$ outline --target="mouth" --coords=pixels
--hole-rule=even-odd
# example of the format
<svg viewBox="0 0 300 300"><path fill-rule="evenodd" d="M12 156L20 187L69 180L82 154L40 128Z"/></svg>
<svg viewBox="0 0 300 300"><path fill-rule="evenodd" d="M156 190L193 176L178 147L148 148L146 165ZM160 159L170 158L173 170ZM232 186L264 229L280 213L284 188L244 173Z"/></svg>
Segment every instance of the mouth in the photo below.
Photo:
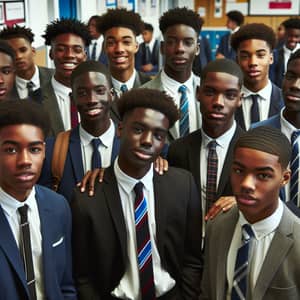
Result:
<svg viewBox="0 0 300 300"><path fill-rule="evenodd" d="M121 57L115 57L113 58L113 62L116 64L121 64L126 62L127 61L127 57L123 56L119 56Z"/></svg>
<svg viewBox="0 0 300 300"><path fill-rule="evenodd" d="M256 200L255 198L248 195L244 195L243 194L236 196L237 203L242 204L240 205L251 206L256 204Z"/></svg>
<svg viewBox="0 0 300 300"><path fill-rule="evenodd" d="M93 117L100 114L101 112L102 110L103 112L103 108L102 106L100 107L96 107L85 110L85 114L87 114L89 116Z"/></svg>
<svg viewBox="0 0 300 300"><path fill-rule="evenodd" d="M186 64L187 60L185 58L177 57L178 58L174 58L173 61L174 64L179 65Z"/></svg>
<svg viewBox="0 0 300 300"><path fill-rule="evenodd" d="M147 161L152 159L153 155L153 153L151 152L149 152L141 150L134 150L134 154L140 159L143 160L147 160Z"/></svg>
<svg viewBox="0 0 300 300"><path fill-rule="evenodd" d="M67 71L71 71L75 69L77 65L78 64L73 62L69 62L67 63L62 63L63 69Z"/></svg>
<svg viewBox="0 0 300 300"><path fill-rule="evenodd" d="M290 102L294 101L297 102L295 101L300 101L300 94L294 94L288 93L290 94L285 94L285 99L288 101L292 101Z"/></svg>
<svg viewBox="0 0 300 300"><path fill-rule="evenodd" d="M18 62L16 63L16 67L21 68L25 66L26 64L26 63L22 61L23 62Z"/></svg>
<svg viewBox="0 0 300 300"><path fill-rule="evenodd" d="M35 173L31 172L26 172L18 174L15 176L18 181L21 182L28 182L32 181L35 177Z"/></svg>
<svg viewBox="0 0 300 300"><path fill-rule="evenodd" d="M220 120L225 118L225 115L222 113L214 112L212 112L208 114L209 119L215 119Z"/></svg>
<svg viewBox="0 0 300 300"><path fill-rule="evenodd" d="M260 71L254 70L252 70L248 72L248 76L251 77L256 77L260 75Z"/></svg>
<svg viewBox="0 0 300 300"><path fill-rule="evenodd" d="M5 88L0 88L0 97L3 96L5 96L7 92L7 89Z"/></svg>

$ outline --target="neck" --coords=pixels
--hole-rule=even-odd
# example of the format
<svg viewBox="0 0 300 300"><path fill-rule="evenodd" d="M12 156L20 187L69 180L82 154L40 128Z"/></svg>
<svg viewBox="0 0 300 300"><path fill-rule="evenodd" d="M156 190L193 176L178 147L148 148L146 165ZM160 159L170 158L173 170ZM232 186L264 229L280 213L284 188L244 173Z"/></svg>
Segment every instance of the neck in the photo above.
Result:
<svg viewBox="0 0 300 300"><path fill-rule="evenodd" d="M35 66L33 66L33 67L27 70L23 71L18 71L17 74L20 78L27 80L31 80L35 73Z"/></svg>
<svg viewBox="0 0 300 300"><path fill-rule="evenodd" d="M233 123L233 118L230 123L224 125L223 123L221 126L213 126L210 124L205 124L205 122L203 119L202 123L202 127L204 132L210 137L214 139L218 138L221 136L232 127Z"/></svg>
<svg viewBox="0 0 300 300"><path fill-rule="evenodd" d="M191 69L186 70L179 72L174 72L171 70L165 67L164 70L167 75L174 80L180 83L184 83L185 82L190 78L191 74Z"/></svg>
<svg viewBox="0 0 300 300"><path fill-rule="evenodd" d="M267 78L263 80L258 82L246 82L245 80L244 84L247 89L253 92L257 92L261 90L267 86L268 82L268 78Z"/></svg>
<svg viewBox="0 0 300 300"><path fill-rule="evenodd" d="M98 119L97 123L95 122L86 122L83 120L82 119L81 125L84 129L86 131L90 134L95 137L98 137L105 133L109 128L110 124L110 120L108 116L106 120L101 120L100 123Z"/></svg>
<svg viewBox="0 0 300 300"><path fill-rule="evenodd" d="M111 69L110 72L112 76L112 77L121 82L126 82L130 79L133 74L134 70L133 66L132 68L121 71L119 70L115 70Z"/></svg>
<svg viewBox="0 0 300 300"><path fill-rule="evenodd" d="M118 163L121 170L127 175L131 177L136 179L140 179L144 177L150 169L151 165L150 163L144 166L134 166L129 162L122 157L122 153L120 150L120 154L118 159Z"/></svg>
<svg viewBox="0 0 300 300"><path fill-rule="evenodd" d="M69 77L67 78L58 78L56 74L55 73L54 77L58 82L66 86L67 87L71 88L71 81Z"/></svg>
<svg viewBox="0 0 300 300"><path fill-rule="evenodd" d="M292 125L298 129L300 129L300 111L288 111L288 110L286 107L283 112L283 115L288 122L292 124Z"/></svg>

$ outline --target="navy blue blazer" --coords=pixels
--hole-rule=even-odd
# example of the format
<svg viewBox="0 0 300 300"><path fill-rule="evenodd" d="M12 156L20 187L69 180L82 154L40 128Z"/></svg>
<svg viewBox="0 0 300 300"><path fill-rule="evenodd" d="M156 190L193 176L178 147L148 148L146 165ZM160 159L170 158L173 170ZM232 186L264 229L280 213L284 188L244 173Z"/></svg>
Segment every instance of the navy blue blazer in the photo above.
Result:
<svg viewBox="0 0 300 300"><path fill-rule="evenodd" d="M268 117L270 117L274 115L279 113L284 105L284 104L282 96L281 89L276 86L276 85L272 83L272 88L270 105ZM245 130L246 129L245 124L242 107L241 105L236 111L235 116L237 123L241 128Z"/></svg>
<svg viewBox="0 0 300 300"><path fill-rule="evenodd" d="M69 205L63 197L44 187L36 185L36 199L40 217L42 241L42 253L43 275L45 294L45 298L49 300L77 299L72 277L71 235L71 215ZM0 300L29 300L29 296L22 259L9 224L0 205L0 273Z"/></svg>
<svg viewBox="0 0 300 300"><path fill-rule="evenodd" d="M230 43L231 33L227 33L221 38L219 46L217 50L217 53L220 53L224 55L225 57L226 58L234 60L236 60L236 54L235 50L231 47Z"/></svg>
<svg viewBox="0 0 300 300"><path fill-rule="evenodd" d="M104 47L104 42L102 42L102 46L100 54L96 59L96 61L100 62L106 66L108 66L108 59L103 47ZM89 53L92 51L90 51L90 47L86 47L87 59L90 60L91 60L91 55L93 54Z"/></svg>
<svg viewBox="0 0 300 300"><path fill-rule="evenodd" d="M84 175L83 162L79 132L79 125L71 131L68 151L66 159L64 170L60 184L57 192L65 196L70 203L73 194L73 190L78 182L80 182ZM55 141L55 137L50 137L46 139L46 155L43 166L41 174L39 181L39 184L52 188L53 184L52 172L51 171L51 166ZM119 152L119 140L116 136L113 143L111 162L114 161Z"/></svg>
<svg viewBox="0 0 300 300"><path fill-rule="evenodd" d="M275 49L273 52L273 63L274 64L270 65L269 74L270 80L279 87L281 88L282 87L282 83L284 76L284 52L283 48L278 48L280 49Z"/></svg>

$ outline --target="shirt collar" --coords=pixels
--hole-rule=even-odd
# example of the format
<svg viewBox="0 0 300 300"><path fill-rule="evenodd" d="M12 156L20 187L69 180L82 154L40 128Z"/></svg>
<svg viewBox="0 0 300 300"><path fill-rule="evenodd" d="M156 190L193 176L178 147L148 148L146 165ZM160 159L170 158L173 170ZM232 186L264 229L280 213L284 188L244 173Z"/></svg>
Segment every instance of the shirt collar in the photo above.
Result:
<svg viewBox="0 0 300 300"><path fill-rule="evenodd" d="M285 118L283 115L284 108L282 108L280 114L280 121L282 133L283 132L290 141L291 139L292 134L295 130L296 131L300 130L293 125L287 120Z"/></svg>
<svg viewBox="0 0 300 300"><path fill-rule="evenodd" d="M242 89L243 97L244 99L250 97L251 97L251 95L255 94L259 95L260 98L264 100L270 99L272 91L272 85L270 80L268 80L268 82L266 86L262 89L257 92L249 91L251 90L247 89L243 84Z"/></svg>
<svg viewBox="0 0 300 300"><path fill-rule="evenodd" d="M193 92L193 81L194 75L191 71L191 74L189 78L186 82L181 83L175 80L168 76L164 70L162 70L161 75L161 81L163 82L163 86L174 94L175 91L178 92L178 90L181 85L185 85L187 87L187 91L189 92Z"/></svg>
<svg viewBox="0 0 300 300"><path fill-rule="evenodd" d="M94 44L96 41L97 45L101 45L104 39L102 34L101 34L98 39L93 39L91 42L90 46L94 47L93 46Z"/></svg>
<svg viewBox="0 0 300 300"><path fill-rule="evenodd" d="M293 50L288 49L285 44L284 46L283 44L283 49L285 54L290 55L295 52L300 48L300 45L299 42Z"/></svg>
<svg viewBox="0 0 300 300"><path fill-rule="evenodd" d="M63 99L67 99L69 96L71 92L71 88L68 87L57 81L53 76L51 80L52 85L55 92L56 93L62 97Z"/></svg>
<svg viewBox="0 0 300 300"><path fill-rule="evenodd" d="M35 71L31 79L29 80L24 79L18 76L16 76L16 82L17 88L23 90L27 88L27 84L28 82L32 82L34 85L34 90L38 87L40 87L39 72L39 70L37 66L35 64Z"/></svg>
<svg viewBox="0 0 300 300"><path fill-rule="evenodd" d="M124 82L121 82L116 79L112 76L111 75L112 84L115 90L117 90L117 92L121 92L121 89L120 89L123 84L126 84L128 90L132 89L134 85L134 83L136 76L136 71L134 68L132 76L130 77L128 81Z"/></svg>

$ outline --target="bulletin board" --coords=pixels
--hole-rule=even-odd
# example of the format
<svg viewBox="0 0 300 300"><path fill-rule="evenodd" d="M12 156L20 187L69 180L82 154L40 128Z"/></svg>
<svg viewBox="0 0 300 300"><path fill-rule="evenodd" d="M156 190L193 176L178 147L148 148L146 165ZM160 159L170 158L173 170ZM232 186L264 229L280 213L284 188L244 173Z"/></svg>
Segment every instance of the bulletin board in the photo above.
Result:
<svg viewBox="0 0 300 300"><path fill-rule="evenodd" d="M127 8L125 9L129 10L135 11L135 0L106 0L106 8L108 9L123 8Z"/></svg>
<svg viewBox="0 0 300 300"><path fill-rule="evenodd" d="M278 16L282 15L291 16L298 16L300 11L300 0L250 0L249 3L249 15L262 15L274 16L278 15Z"/></svg>
<svg viewBox="0 0 300 300"><path fill-rule="evenodd" d="M18 1L4 0L6 1L0 1L0 25L6 25L10 26L17 23L25 23L25 2L24 0Z"/></svg>

